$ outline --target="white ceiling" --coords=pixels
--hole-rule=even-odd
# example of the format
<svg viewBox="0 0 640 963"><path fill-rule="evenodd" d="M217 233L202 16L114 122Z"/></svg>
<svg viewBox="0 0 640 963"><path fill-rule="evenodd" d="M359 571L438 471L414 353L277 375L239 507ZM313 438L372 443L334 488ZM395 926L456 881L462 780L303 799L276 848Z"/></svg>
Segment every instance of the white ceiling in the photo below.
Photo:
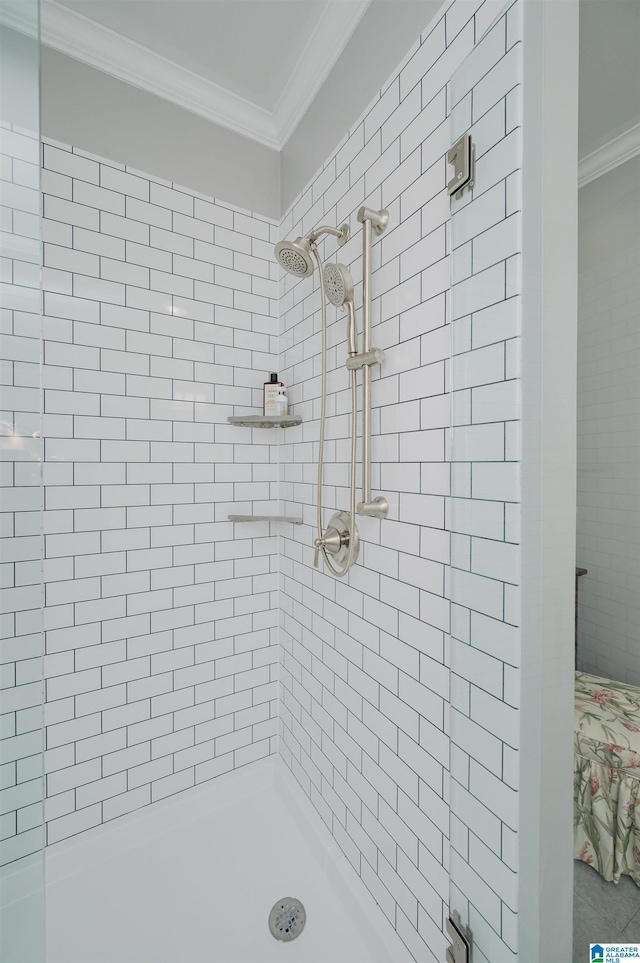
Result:
<svg viewBox="0 0 640 963"><path fill-rule="evenodd" d="M94 21L247 100L273 111L305 47L309 41L327 4L325 0L242 0L203 2L199 0L56 0L59 4Z"/></svg>
<svg viewBox="0 0 640 963"><path fill-rule="evenodd" d="M275 149L281 149L333 67L371 0L43 0L41 10L42 42L54 48Z"/></svg>

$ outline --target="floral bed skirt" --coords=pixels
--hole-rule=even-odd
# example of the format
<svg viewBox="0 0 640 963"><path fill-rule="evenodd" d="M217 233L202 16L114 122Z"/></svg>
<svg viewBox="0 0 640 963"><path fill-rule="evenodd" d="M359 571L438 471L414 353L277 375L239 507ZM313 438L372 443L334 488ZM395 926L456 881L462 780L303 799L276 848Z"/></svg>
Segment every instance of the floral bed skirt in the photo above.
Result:
<svg viewBox="0 0 640 963"><path fill-rule="evenodd" d="M623 683L577 672L575 689L574 844L574 857L592 865L608 881L618 882L622 874L628 874L640 887L640 689Z"/></svg>

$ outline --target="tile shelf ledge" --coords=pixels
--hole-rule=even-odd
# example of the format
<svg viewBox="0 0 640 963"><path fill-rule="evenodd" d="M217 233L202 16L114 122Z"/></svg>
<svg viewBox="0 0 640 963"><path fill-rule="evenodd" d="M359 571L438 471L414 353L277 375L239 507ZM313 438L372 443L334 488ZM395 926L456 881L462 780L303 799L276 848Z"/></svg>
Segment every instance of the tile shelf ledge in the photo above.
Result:
<svg viewBox="0 0 640 963"><path fill-rule="evenodd" d="M228 516L229 521L242 523L258 521L283 521L298 525L302 525L303 521L302 517L279 515L237 515L233 514Z"/></svg>
<svg viewBox="0 0 640 963"><path fill-rule="evenodd" d="M296 426L302 423L302 417L298 415L288 415L284 416L270 415L242 415L238 416L228 416L227 420L231 424L236 426L269 428L278 427L284 428L289 427Z"/></svg>

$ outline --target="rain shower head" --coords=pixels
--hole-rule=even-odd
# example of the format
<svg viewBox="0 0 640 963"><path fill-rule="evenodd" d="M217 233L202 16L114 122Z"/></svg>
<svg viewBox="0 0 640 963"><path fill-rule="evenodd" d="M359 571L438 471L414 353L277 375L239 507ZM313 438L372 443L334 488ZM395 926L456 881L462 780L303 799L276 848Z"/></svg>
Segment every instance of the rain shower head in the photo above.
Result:
<svg viewBox="0 0 640 963"><path fill-rule="evenodd" d="M293 241L281 241L276 244L274 249L277 260L286 271L296 277L303 278L313 275L314 265L311 256L311 244L307 238L300 237Z"/></svg>
<svg viewBox="0 0 640 963"><path fill-rule="evenodd" d="M350 273L346 267L340 264L330 263L325 267L325 292L328 299L335 307L343 307L346 302L353 302L354 296L354 289L353 280Z"/></svg>

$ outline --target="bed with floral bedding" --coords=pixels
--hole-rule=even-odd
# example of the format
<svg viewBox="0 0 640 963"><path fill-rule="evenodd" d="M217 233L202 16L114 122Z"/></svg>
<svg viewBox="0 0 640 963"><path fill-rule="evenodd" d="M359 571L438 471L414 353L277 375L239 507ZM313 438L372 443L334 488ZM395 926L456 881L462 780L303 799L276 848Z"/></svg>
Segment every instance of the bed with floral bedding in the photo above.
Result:
<svg viewBox="0 0 640 963"><path fill-rule="evenodd" d="M622 874L629 875L640 887L640 688L576 671L575 693L574 840L574 857L594 866L604 879L617 883Z"/></svg>

